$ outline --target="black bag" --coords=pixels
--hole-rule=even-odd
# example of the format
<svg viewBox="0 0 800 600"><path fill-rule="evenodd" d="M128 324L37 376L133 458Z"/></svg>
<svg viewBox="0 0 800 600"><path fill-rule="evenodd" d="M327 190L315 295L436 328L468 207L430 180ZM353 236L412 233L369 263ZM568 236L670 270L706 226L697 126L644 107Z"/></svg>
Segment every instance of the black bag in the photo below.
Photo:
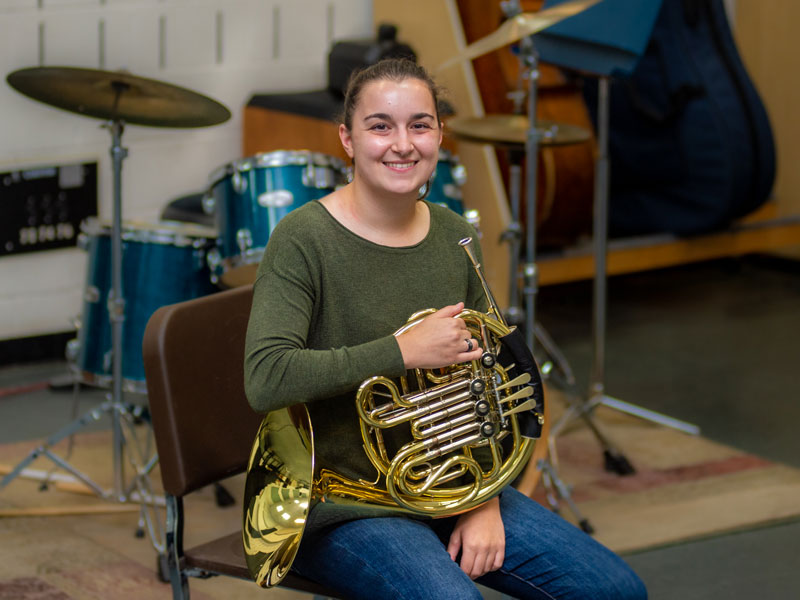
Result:
<svg viewBox="0 0 800 600"><path fill-rule="evenodd" d="M733 220L752 211L767 201L775 176L774 143L766 111L740 59L729 26L722 0L664 0L644 55L629 78L611 80L609 148L610 170L609 232L613 237L660 232L688 235L724 228ZM597 84L588 79L585 89L589 109L597 111Z"/></svg>
<svg viewBox="0 0 800 600"><path fill-rule="evenodd" d="M377 39L355 40L346 40L334 43L328 58L329 75L328 89L343 95L346 91L350 76L353 72L376 63L380 60L386 58L407 58L415 62L417 58L412 48L406 44L397 41L397 27L390 24L382 24L378 26Z"/></svg>

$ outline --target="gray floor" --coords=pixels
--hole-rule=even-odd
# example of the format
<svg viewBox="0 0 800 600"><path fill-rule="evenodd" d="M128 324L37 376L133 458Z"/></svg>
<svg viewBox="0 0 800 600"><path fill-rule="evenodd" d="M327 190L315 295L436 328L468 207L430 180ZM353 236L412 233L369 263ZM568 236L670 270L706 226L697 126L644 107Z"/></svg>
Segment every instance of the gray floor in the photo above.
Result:
<svg viewBox="0 0 800 600"><path fill-rule="evenodd" d="M609 279L608 296L605 385L608 395L699 425L704 436L800 468L800 437L797 426L800 409L800 264L759 257L747 257ZM715 600L732 599L795 600L800 598L800 521L625 556L647 584L651 599ZM555 339L586 389L592 362L591 283L543 288L537 302L540 321ZM627 456L634 464L637 456Z"/></svg>
<svg viewBox="0 0 800 600"><path fill-rule="evenodd" d="M800 264L761 257L742 258L609 279L605 384L609 395L700 425L705 436L800 468L800 375ZM696 599L719 600L758 598L762 600L800 599L800 521L627 555L626 559L645 580L652 599ZM592 287L590 282L542 288L537 301L537 316L566 355L581 385L585 388L592 360L591 325ZM0 441L10 441L50 435L69 422L73 407L71 390L47 391L0 397ZM0 389L42 381L66 370L62 362L0 367ZM77 410L80 415L103 399L102 391L81 391ZM635 464L636 456L627 456Z"/></svg>

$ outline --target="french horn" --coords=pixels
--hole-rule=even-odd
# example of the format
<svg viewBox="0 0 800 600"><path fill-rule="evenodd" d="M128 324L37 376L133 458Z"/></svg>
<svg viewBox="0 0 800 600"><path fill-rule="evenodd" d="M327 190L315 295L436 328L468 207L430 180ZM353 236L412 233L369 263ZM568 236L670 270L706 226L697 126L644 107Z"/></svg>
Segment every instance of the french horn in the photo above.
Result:
<svg viewBox="0 0 800 600"><path fill-rule="evenodd" d="M262 588L277 585L289 571L300 544L309 511L319 502L329 503L351 518L405 514L445 517L465 512L493 498L523 471L544 425L544 400L542 383L538 368L519 330L506 324L478 264L470 237L460 241L480 279L489 307L488 313L465 309L458 315L484 350L481 359L437 369L414 369L397 381L380 375L368 379L360 385L355 398L365 452L379 475L374 482L356 481L330 470L315 467L313 427L304 403L266 414L251 450L246 477L243 522L243 545L250 575ZM383 433L396 426L410 432L410 440L393 453ZM395 336L417 325L436 309L429 309L413 314Z"/></svg>

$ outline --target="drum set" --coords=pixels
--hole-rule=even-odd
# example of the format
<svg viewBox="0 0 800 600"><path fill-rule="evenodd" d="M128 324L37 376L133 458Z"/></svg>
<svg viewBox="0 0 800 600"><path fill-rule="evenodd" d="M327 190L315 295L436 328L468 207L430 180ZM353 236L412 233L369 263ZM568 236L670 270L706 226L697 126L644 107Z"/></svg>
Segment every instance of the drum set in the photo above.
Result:
<svg viewBox="0 0 800 600"><path fill-rule="evenodd" d="M223 289L252 283L270 236L276 225L288 212L330 193L347 181L348 170L340 158L305 150L278 150L258 154L222 165L211 173L199 207L217 224L212 228L197 223L166 220L154 223L123 221L121 234L122 256L122 288L125 293L125 318L123 323L122 386L124 391L147 394L141 348L145 327L151 315L161 306L201 297ZM112 329L107 299L112 295L112 228L95 217L82 223L78 244L88 254L82 313L77 322L77 337L67 344L67 357L72 369L82 382L101 387L111 387L113 380ZM480 224L477 210L464 210L461 188L466 180L465 169L449 151L441 149L435 173L421 194L431 201L451 209L475 225Z"/></svg>
<svg viewBox="0 0 800 600"><path fill-rule="evenodd" d="M185 213L181 221L162 218L154 223L122 220L121 166L129 151L120 144L125 124L175 128L211 126L226 121L231 113L218 102L189 90L126 73L64 67L44 67L19 70L6 77L11 87L31 98L68 111L103 120L112 137L114 203L111 221L90 217L81 224L78 245L87 254L82 312L76 320L76 337L67 343L66 354L75 385L86 384L110 390L106 401L49 437L0 481L0 489L22 473L30 463L42 455L70 474L58 478L81 482L100 497L121 502L134 501L142 505L138 534L146 527L156 551L163 555L163 532L153 508L164 501L153 494L148 476L158 461L149 436L142 444L133 426L149 416L146 407L127 400L123 393L147 395L142 343L147 322L158 308L253 282L257 268L274 227L290 211L326 195L348 182L349 172L342 159L307 150L276 150L229 162L212 171L198 206L200 214ZM51 448L84 426L107 415L111 421L113 453L113 488L105 489ZM446 206L477 225L477 212L464 209L461 188L465 182L465 170L450 152L441 149L435 173L419 193L432 202ZM125 462L134 469L133 478L126 479ZM218 503L227 494L217 489ZM44 486L52 473L44 474Z"/></svg>

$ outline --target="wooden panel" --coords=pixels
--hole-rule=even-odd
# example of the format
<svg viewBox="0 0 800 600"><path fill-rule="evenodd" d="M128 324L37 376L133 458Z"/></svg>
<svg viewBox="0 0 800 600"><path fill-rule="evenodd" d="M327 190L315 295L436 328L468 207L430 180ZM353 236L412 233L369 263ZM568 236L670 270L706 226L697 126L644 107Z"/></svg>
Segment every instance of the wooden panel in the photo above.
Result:
<svg viewBox="0 0 800 600"><path fill-rule="evenodd" d="M766 221L751 217L726 231L687 238L676 238L669 236L657 236L615 241L610 242L607 257L607 274L612 275L629 273L733 256L780 249L800 244L800 216L780 218ZM540 285L548 285L592 278L594 274L594 258L590 247L582 251L574 249L562 256L542 257L538 263Z"/></svg>
<svg viewBox="0 0 800 600"><path fill-rule="evenodd" d="M279 111L275 111L248 105L244 110L243 121L243 156L251 156L259 152L267 152L277 150L301 150L306 149L338 157L350 162L341 145L338 134L338 127L334 122Z"/></svg>
<svg viewBox="0 0 800 600"><path fill-rule="evenodd" d="M800 4L794 0L771 0L767 2L740 1L735 4L735 34L741 55L748 71L766 106L771 122L776 143L778 169L773 193L777 201L779 215L800 215L800 170L793 167L800 162L800 120L795 118L796 107L800 104L800 80L795 75L800 69L800 38L797 34L797 25L800 21ZM796 257L800 257L800 246L793 251Z"/></svg>
<svg viewBox="0 0 800 600"><path fill-rule="evenodd" d="M375 23L394 23L398 28L398 39L414 48L420 63L433 73L438 83L449 91L447 98L454 106L459 116L483 116L483 109L471 64L467 62L439 72L435 71L436 67L465 48L464 37L454 0L373 0L373 16ZM463 190L465 207L480 211L482 236L481 244L484 254L484 268L488 282L500 306L508 305L509 267L508 246L500 243L500 236L510 223L510 213L494 150L490 145L460 144L456 147L461 163L466 167L468 180Z"/></svg>

